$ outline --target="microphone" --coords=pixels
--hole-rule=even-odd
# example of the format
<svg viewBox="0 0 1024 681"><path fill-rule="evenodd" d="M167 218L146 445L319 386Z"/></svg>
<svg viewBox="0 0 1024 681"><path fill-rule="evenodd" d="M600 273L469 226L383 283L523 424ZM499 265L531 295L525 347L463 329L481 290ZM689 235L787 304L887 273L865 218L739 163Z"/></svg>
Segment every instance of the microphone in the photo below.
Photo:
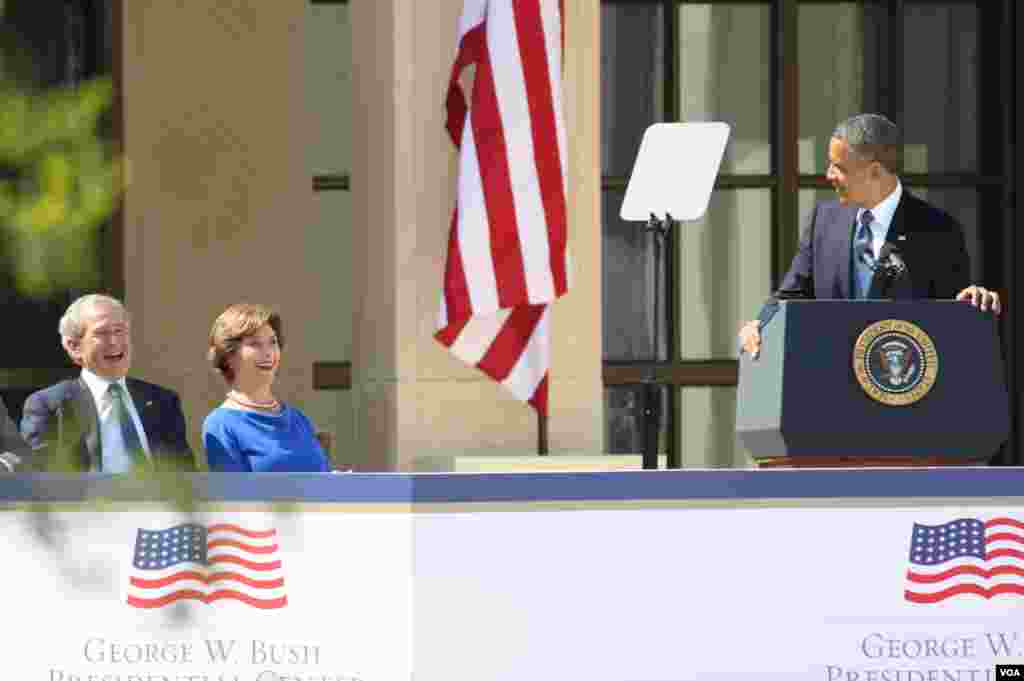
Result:
<svg viewBox="0 0 1024 681"><path fill-rule="evenodd" d="M882 278L881 297L885 297L890 288L898 281L906 277L908 270L907 266L898 247L890 242L885 242L882 247L877 258L874 269Z"/></svg>

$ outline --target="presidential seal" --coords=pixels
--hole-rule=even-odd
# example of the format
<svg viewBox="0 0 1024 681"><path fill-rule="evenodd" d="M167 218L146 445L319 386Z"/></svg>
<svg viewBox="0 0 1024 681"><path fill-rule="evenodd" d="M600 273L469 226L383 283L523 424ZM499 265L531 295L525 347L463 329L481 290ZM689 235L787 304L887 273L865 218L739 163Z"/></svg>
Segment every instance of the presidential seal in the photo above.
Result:
<svg viewBox="0 0 1024 681"><path fill-rule="evenodd" d="M938 374L938 357L933 341L921 328L910 322L891 319L877 322L867 327L857 339L853 353L853 370L859 384L869 397L888 406L907 406L920 400L932 389Z"/></svg>

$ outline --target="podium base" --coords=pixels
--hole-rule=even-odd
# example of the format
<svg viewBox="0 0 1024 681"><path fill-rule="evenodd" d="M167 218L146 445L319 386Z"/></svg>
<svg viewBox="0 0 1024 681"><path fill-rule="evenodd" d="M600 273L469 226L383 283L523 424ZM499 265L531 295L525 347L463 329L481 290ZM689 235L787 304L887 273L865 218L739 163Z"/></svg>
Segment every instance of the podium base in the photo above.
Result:
<svg viewBox="0 0 1024 681"><path fill-rule="evenodd" d="M834 468L923 467L976 466L987 464L985 459L962 457L877 456L850 457L822 456L802 456L794 457L783 456L757 459L755 462L758 468Z"/></svg>

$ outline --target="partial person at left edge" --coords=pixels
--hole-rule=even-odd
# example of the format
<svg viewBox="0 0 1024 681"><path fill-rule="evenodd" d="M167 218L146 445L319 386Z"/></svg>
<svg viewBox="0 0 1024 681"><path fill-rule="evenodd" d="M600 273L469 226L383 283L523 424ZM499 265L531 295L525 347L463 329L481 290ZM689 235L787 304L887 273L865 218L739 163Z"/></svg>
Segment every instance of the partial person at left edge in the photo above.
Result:
<svg viewBox="0 0 1024 681"><path fill-rule="evenodd" d="M115 298L99 294L89 294L78 299L69 306L58 325L62 344L72 361L82 368L80 376L35 392L25 401L20 433L33 450L28 470L121 473L151 471L195 471L194 457L187 441L185 420L177 394L163 387L127 376L132 360L131 319L123 304Z"/></svg>
<svg viewBox="0 0 1024 681"><path fill-rule="evenodd" d="M31 450L22 438L11 418L2 399L0 399L0 474L22 471L31 457Z"/></svg>

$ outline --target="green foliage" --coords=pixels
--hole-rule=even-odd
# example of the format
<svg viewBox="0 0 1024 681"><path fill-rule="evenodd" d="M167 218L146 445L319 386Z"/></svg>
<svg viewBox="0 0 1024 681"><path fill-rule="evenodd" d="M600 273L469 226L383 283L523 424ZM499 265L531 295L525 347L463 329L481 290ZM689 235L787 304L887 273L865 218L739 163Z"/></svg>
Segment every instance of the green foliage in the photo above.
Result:
<svg viewBox="0 0 1024 681"><path fill-rule="evenodd" d="M100 120L112 102L113 90L110 78L98 78L75 87L34 93L9 80L0 80L0 169L0 226L3 230L7 262L20 293L41 297L63 289L96 287L100 282L100 226L113 214L122 187L122 165L99 133Z"/></svg>

